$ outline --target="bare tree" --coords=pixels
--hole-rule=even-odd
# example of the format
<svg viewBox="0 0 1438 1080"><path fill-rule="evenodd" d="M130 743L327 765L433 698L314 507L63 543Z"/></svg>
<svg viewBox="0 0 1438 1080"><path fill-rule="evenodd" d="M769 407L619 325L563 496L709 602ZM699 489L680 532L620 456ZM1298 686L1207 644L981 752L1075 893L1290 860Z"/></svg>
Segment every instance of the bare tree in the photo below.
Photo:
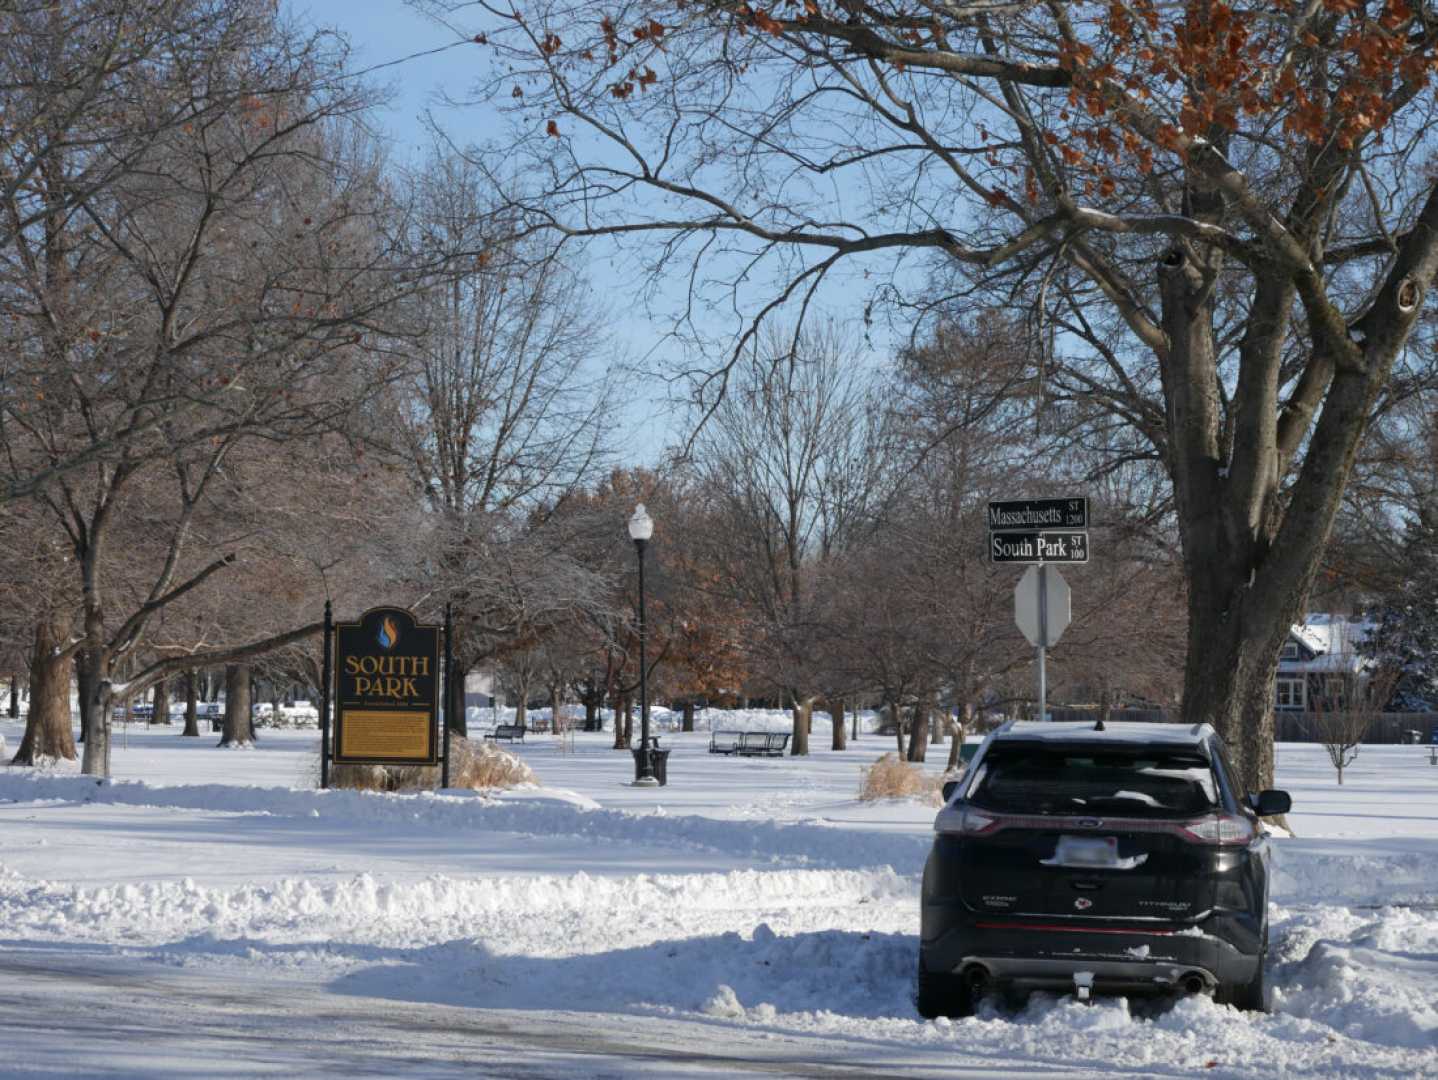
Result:
<svg viewBox="0 0 1438 1080"><path fill-rule="evenodd" d="M254 61L256 44L268 34L275 14L263 0L217 5L196 0L80 0L76 3L7 5L0 16L0 144L8 166L0 177L0 255L26 265L20 300L39 309L49 330L36 365L26 348L8 350L0 367L0 434L36 412L31 386L42 386L51 401L66 383L56 364L89 334L107 326L103 317L82 311L72 282L93 212L117 197L119 188L157 170L156 154L179 137L215 131L246 110L253 117L263 97L288 89ZM161 428L177 412L197 408L224 393L223 383L193 378L177 394L175 385L139 380L128 388L135 408L118 417L91 415L84 438L52 439L21 453L24 440L7 437L5 469L0 470L0 502L40 493L57 477L126 455L133 461L167 451ZM92 256L85 264L93 289L106 289L96 276L105 273ZM206 235L198 231L192 238L203 247ZM187 310L176 294L175 313ZM184 275L169 279L178 288ZM248 65L250 77L236 77Z"/></svg>
<svg viewBox="0 0 1438 1080"><path fill-rule="evenodd" d="M763 618L762 633L755 639L755 668L790 700L795 711L791 753L807 754L809 717L819 687L813 685L814 597L809 592L809 563L826 561L873 524L873 509L883 495L883 474L888 458L878 450L883 428L876 426L877 413L851 360L855 347L834 325L800 334L797 344L785 334L768 334L759 350L734 372L728 393L694 443L698 494L725 525L705 537L715 560L733 568L729 586L734 599Z"/></svg>
<svg viewBox="0 0 1438 1080"><path fill-rule="evenodd" d="M408 304L417 333L402 346L407 371L396 404L400 445L431 512L440 520L443 542L429 588L435 595L455 601L461 628L493 622L497 610L478 598L480 581L492 582L517 566L501 554L496 565L487 565L497 535L511 528L498 522L544 512L593 478L605 463L612 387L600 365L605 348L600 312L572 261L537 238L515 238L504 219L491 214L496 197L482 173L460 156L436 154L415 179L418 206L407 237L416 261L444 252L448 269ZM493 650L462 633L456 657L460 688L465 673ZM450 702L457 730L463 731L462 701Z"/></svg>
<svg viewBox="0 0 1438 1080"><path fill-rule="evenodd" d="M84 620L68 650L78 659L86 772L109 775L109 698L121 662L138 647L157 616L234 563L234 552L210 552L202 563L190 559L195 520L231 459L249 440L280 442L341 428L389 376L357 346L408 280L394 262L380 215L389 209L362 143L342 138L343 123L369 100L362 87L349 86L324 38L294 39L262 8L238 5L227 52L199 52L192 63L146 69L155 108L176 97L219 95L230 106L154 139L139 163L73 208L51 210L33 227L17 230L3 268L15 339L13 374L34 392L3 399L3 458L13 476L60 470L37 497L65 538L79 583ZM116 577L111 550L135 497L163 504L146 583L132 599ZM47 151L38 176L57 191L71 185L84 157L60 145ZM145 669L148 680L166 675L168 660ZM77 454L88 459L84 470L65 465ZM12 200L12 221L25 211Z"/></svg>
<svg viewBox="0 0 1438 1080"><path fill-rule="evenodd" d="M1336 772L1337 783L1342 786L1344 770L1355 760L1374 723L1381 714L1394 685L1394 673L1375 667L1368 671L1344 671L1326 678L1321 688L1309 696L1309 703L1318 736ZM1342 661L1355 659L1337 654Z"/></svg>

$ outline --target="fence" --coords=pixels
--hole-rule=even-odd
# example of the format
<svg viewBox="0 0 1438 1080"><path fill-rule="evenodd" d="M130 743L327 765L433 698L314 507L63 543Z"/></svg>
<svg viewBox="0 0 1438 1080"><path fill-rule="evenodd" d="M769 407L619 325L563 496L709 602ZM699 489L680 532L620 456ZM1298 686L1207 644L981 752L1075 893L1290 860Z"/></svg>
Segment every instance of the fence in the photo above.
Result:
<svg viewBox="0 0 1438 1080"><path fill-rule="evenodd" d="M1438 713L1384 713L1375 717L1364 738L1366 744L1395 744L1409 741L1409 732L1417 731L1419 741L1429 743L1438 727ZM1275 715L1275 729L1277 742L1323 742L1319 732L1319 717L1311 713L1278 711Z"/></svg>
<svg viewBox="0 0 1438 1080"><path fill-rule="evenodd" d="M1375 718L1364 738L1366 744L1396 744L1409 741L1409 733L1417 730L1419 742L1430 743L1438 729L1438 713L1383 713ZM1280 742L1322 742L1319 732L1319 716L1312 713L1279 710L1275 714L1275 739ZM1177 722L1178 716L1161 709L1113 709L1109 715L1112 721ZM1058 721L1095 721L1099 715L1096 709L1056 708L1048 710L1052 719Z"/></svg>

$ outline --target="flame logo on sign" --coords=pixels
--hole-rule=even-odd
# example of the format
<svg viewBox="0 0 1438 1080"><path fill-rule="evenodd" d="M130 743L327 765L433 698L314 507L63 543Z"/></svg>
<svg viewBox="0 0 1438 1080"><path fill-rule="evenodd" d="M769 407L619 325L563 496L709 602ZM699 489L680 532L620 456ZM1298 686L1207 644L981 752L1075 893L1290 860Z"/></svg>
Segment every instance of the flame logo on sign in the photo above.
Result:
<svg viewBox="0 0 1438 1080"><path fill-rule="evenodd" d="M378 641L381 647L386 650L392 649L398 641L399 633L394 621L390 616L385 616L381 619L378 634Z"/></svg>

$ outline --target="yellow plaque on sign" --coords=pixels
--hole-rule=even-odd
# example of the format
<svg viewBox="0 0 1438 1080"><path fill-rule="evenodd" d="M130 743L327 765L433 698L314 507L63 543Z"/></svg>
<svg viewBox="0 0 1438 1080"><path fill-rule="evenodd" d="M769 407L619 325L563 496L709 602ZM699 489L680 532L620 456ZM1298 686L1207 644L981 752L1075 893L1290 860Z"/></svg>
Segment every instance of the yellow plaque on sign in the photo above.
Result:
<svg viewBox="0 0 1438 1080"><path fill-rule="evenodd" d="M397 759L432 762L432 718L429 712L389 710L345 709L339 731L341 740L336 755L337 759Z"/></svg>

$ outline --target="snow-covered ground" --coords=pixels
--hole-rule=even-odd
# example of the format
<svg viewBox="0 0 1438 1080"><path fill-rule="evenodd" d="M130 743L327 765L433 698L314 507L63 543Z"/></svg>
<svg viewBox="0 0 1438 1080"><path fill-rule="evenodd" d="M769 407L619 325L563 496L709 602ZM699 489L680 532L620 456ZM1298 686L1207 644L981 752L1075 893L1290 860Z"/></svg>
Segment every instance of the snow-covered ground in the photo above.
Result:
<svg viewBox="0 0 1438 1080"><path fill-rule="evenodd" d="M831 753L817 726L809 759L731 759L706 754L707 733L670 734L669 787L633 789L631 757L608 748L611 735L529 736L519 749L544 786L487 798L470 793L393 796L313 790L315 732L270 731L252 751L217 750L213 736L184 740L176 728L133 726L115 741L115 783L21 769L0 770L0 1076L438 1075L493 1076L1065 1076L1438 1077L1438 770L1419 747L1368 747L1337 788L1320 746L1281 745L1278 780L1294 794L1296 838L1279 841L1274 899L1273 1015L1247 1016L1197 997L1166 1005L1035 997L1017 1014L989 1005L970 1021L923 1023L909 1000L916 947L918 879L934 809L913 802L859 803L859 770L893 744L867 733L846 753ZM781 715L714 718L716 727L782 727ZM0 721L12 748L21 729Z"/></svg>

